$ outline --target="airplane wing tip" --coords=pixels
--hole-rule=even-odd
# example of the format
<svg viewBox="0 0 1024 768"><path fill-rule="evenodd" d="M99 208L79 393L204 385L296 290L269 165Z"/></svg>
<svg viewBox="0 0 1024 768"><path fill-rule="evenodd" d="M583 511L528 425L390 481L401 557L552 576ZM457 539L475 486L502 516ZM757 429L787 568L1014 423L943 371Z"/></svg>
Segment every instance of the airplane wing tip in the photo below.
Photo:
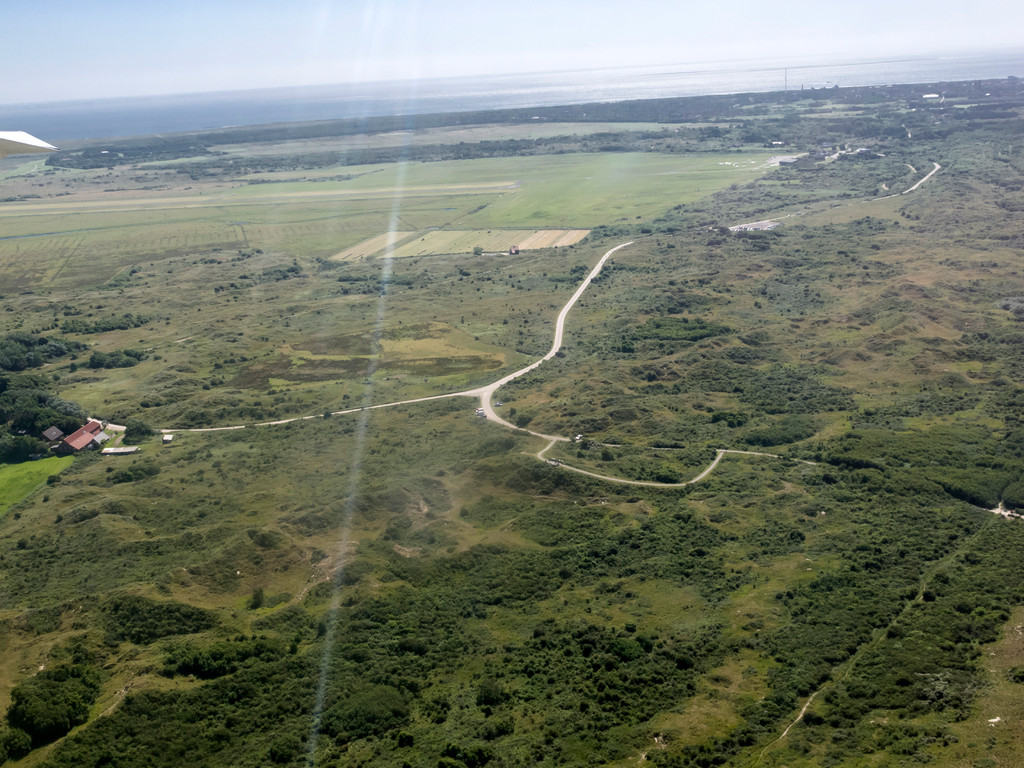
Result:
<svg viewBox="0 0 1024 768"><path fill-rule="evenodd" d="M24 131L0 131L0 158L11 154L36 153L59 151L58 148Z"/></svg>

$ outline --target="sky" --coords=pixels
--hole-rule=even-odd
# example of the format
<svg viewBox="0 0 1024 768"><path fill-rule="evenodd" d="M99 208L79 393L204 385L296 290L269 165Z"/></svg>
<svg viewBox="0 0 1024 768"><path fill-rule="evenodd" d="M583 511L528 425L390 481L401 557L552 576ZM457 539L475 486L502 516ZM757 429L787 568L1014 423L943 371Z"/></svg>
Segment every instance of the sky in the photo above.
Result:
<svg viewBox="0 0 1024 768"><path fill-rule="evenodd" d="M857 3L830 3L819 0L721 0L698 3L663 0L432 0L147 0L51 0L5 8L0 56L5 74L0 79L0 105L306 85L743 60L795 65L806 59L850 60L1024 48L1024 4L995 0L951 3L947 0L863 0Z"/></svg>

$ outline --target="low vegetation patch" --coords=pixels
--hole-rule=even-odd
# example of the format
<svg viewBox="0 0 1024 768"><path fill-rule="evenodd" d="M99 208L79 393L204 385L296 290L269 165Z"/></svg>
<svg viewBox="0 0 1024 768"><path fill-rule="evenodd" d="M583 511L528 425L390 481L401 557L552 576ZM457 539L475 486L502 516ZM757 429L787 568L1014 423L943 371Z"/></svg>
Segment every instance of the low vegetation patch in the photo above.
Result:
<svg viewBox="0 0 1024 768"><path fill-rule="evenodd" d="M227 129L157 146L149 139L115 142L96 171L94 153L61 154L81 166L73 178L53 164L32 180L11 177L12 195L69 193L4 205L0 218L35 236L0 242L2 360L0 384L4 455L29 458L46 450L37 435L53 424L68 433L86 413L123 426L139 454L112 458L94 452L0 467L0 498L18 503L0 519L0 689L7 702L0 757L52 766L325 765L482 767L629 764L677 766L964 764L1013 759L1024 743L1011 724L1022 673L1016 620L1024 601L1024 522L1024 441L1019 210L1024 209L1019 87L1013 80L928 86L946 98L919 109L921 85L563 107L529 113L552 118L672 120L668 123L574 131L531 120L510 139L454 140L508 114L468 115L446 136L354 136L363 129L405 130L407 123L369 122ZM473 398L424 399L482 386L545 355L561 308L605 251L624 242L571 311L559 353L494 394L501 418L568 441L548 442L475 415ZM352 137L353 167L304 141L317 134ZM676 483L695 477L729 449L700 483L668 488L624 484L570 471L566 465L611 478ZM106 195L102 217L78 210L78 195ZM770 231L732 232L729 227L768 219L782 223ZM393 163L399 144L433 162ZM251 153L230 142L289 140ZM772 167L778 141L798 161ZM934 162L943 168L911 193ZM178 429L166 445L150 432ZM403 258L379 259L391 243Z"/></svg>

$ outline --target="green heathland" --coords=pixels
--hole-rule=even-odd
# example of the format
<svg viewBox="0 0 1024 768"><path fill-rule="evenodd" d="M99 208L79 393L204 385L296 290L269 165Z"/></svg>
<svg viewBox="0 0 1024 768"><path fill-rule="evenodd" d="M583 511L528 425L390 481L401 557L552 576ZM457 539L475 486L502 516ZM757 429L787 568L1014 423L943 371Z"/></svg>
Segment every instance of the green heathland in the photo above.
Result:
<svg viewBox="0 0 1024 768"><path fill-rule="evenodd" d="M0 759L35 766L626 766L780 766L1014 765L1020 749L1024 532L1024 521L992 510L1024 508L1024 389L1020 385L1024 274L1018 212L1024 207L1023 105L1012 82L945 85L942 108L920 109L930 86L599 106L601 120L688 121L584 135L474 126L464 145L426 134L408 144L433 162L368 162L403 145L393 133L362 137L365 162L342 165L323 156L324 125L215 135L195 143L124 142L112 171L83 150L74 169L20 165L0 218L20 239L3 241L1 333L29 352L55 338L64 350L25 373L91 414L134 428L245 428L143 439L137 455L78 455L56 481L0 519ZM329 257L384 233L430 230L591 228L579 244L535 251L333 260ZM569 439L536 458L548 441L473 416L476 400L460 397L372 410L361 407L481 386L547 352L559 310L603 253L624 242L570 313L560 354L497 391L502 419ZM568 469L642 482L684 482L704 470L722 447L732 450L701 483L665 488L615 483ZM771 219L783 223L770 231L730 231L731 226ZM761 167L771 153L803 156L791 164ZM121 355L132 367L91 366Z"/></svg>

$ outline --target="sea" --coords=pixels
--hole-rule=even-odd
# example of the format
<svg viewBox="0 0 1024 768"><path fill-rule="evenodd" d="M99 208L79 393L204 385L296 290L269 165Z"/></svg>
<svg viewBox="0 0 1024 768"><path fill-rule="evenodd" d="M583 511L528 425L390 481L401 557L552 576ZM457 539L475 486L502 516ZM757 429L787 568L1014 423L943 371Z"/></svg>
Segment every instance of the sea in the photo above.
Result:
<svg viewBox="0 0 1024 768"><path fill-rule="evenodd" d="M28 104L0 105L0 127L6 130L25 130L50 142L196 131L235 126L367 117L533 107L642 99L786 90L973 80L1024 76L1024 50L925 55L834 61L787 59L684 64L496 76L428 79L413 81L367 83Z"/></svg>

